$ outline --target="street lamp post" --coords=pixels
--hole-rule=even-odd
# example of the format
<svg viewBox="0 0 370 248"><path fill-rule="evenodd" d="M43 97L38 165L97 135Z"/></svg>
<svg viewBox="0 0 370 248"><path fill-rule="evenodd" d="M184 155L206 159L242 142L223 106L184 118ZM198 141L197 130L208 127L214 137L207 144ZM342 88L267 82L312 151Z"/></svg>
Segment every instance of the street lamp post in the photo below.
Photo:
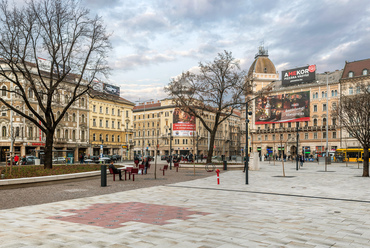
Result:
<svg viewBox="0 0 370 248"><path fill-rule="evenodd" d="M328 155L328 127L329 115L328 110L329 106L328 101L329 92L328 83L328 73L330 72L326 72L326 76L327 90L326 101L327 99L326 103L327 101L326 108L326 116L327 114L326 123L326 150L325 167L325 171L327 171Z"/></svg>
<svg viewBox="0 0 370 248"><path fill-rule="evenodd" d="M298 153L299 137L299 122L296 122L297 133L296 142L296 170L300 169L299 168L298 164L299 158Z"/></svg>
<svg viewBox="0 0 370 248"><path fill-rule="evenodd" d="M144 157L145 155L144 153L145 149L145 116L146 104L145 104L147 101L151 101L154 99L151 99L141 102L140 99L139 97L139 101L135 101L139 103L140 106L140 103L144 103L144 108L143 121L143 136L142 149L142 153Z"/></svg>
<svg viewBox="0 0 370 248"><path fill-rule="evenodd" d="M172 170L172 128L170 127L169 129L170 133L169 131L170 139L170 158L169 156L170 160L170 170Z"/></svg>
<svg viewBox="0 0 370 248"><path fill-rule="evenodd" d="M248 180L249 162L248 149L249 151L248 144L248 128L249 118L248 120L249 115L252 115L252 112L248 111L248 100L246 103L246 158L244 170L246 175L246 184L248 184Z"/></svg>

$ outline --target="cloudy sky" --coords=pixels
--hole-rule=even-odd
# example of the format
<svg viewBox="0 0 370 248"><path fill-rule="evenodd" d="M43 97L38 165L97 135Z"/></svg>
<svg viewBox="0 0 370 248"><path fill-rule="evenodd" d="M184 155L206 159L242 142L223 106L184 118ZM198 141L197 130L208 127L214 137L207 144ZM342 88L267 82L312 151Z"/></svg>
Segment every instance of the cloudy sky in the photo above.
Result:
<svg viewBox="0 0 370 248"><path fill-rule="evenodd" d="M345 62L370 58L370 6L364 0L296 0L292 1L278 0L88 0L81 0L93 13L103 17L108 29L112 34L111 40L113 49L109 57L112 73L108 82L121 87L121 96L131 101L152 99L159 100L166 97L163 90L171 78L197 66L199 61L205 62L213 60L219 52L230 51L241 63L242 69L248 70L260 45L263 43L278 71L316 63L318 72L340 69L344 67Z"/></svg>

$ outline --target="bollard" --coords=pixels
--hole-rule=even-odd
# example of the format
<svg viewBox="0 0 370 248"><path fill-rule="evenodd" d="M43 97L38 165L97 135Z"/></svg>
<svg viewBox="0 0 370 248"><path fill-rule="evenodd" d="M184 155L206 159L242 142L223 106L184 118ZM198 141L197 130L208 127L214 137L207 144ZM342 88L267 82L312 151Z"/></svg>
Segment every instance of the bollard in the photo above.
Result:
<svg viewBox="0 0 370 248"><path fill-rule="evenodd" d="M227 170L227 162L225 159L223 162L223 170Z"/></svg>
<svg viewBox="0 0 370 248"><path fill-rule="evenodd" d="M106 187L107 185L107 171L106 171L107 169L105 164L102 164L101 167L101 187Z"/></svg>
<svg viewBox="0 0 370 248"><path fill-rule="evenodd" d="M216 170L217 176L217 184L220 184L219 175L219 171L220 173L219 169Z"/></svg>

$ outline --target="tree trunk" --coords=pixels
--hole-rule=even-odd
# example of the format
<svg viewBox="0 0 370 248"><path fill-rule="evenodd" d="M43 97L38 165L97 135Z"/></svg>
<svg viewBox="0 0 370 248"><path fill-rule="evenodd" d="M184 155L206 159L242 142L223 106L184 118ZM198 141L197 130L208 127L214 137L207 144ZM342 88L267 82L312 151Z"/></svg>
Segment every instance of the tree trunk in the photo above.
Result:
<svg viewBox="0 0 370 248"><path fill-rule="evenodd" d="M212 158L214 146L214 141L215 135L212 135L211 133L211 137L209 147L207 158L207 159L206 163L209 164L207 163L212 163Z"/></svg>
<svg viewBox="0 0 370 248"><path fill-rule="evenodd" d="M365 177L369 177L369 148L370 147L367 146L363 147L364 152L363 157L363 175L361 176Z"/></svg>
<svg viewBox="0 0 370 248"><path fill-rule="evenodd" d="M48 132L46 135L45 151L44 160L44 169L52 169L52 162L53 144L53 134L52 132Z"/></svg>

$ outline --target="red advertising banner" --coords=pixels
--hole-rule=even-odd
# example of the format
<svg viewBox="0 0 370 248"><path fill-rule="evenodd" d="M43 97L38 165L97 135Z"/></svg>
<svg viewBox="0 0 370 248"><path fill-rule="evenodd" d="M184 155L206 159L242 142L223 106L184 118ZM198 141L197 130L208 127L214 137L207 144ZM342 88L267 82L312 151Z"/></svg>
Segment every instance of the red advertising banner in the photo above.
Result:
<svg viewBox="0 0 370 248"><path fill-rule="evenodd" d="M178 108L177 107L174 111L173 118L173 135L176 136L193 136L193 133L196 129L195 117L188 114Z"/></svg>
<svg viewBox="0 0 370 248"><path fill-rule="evenodd" d="M261 97L256 99L256 119L255 124L283 123L284 122L295 122L310 121L310 94L309 90L304 92L300 92L283 94Z"/></svg>

